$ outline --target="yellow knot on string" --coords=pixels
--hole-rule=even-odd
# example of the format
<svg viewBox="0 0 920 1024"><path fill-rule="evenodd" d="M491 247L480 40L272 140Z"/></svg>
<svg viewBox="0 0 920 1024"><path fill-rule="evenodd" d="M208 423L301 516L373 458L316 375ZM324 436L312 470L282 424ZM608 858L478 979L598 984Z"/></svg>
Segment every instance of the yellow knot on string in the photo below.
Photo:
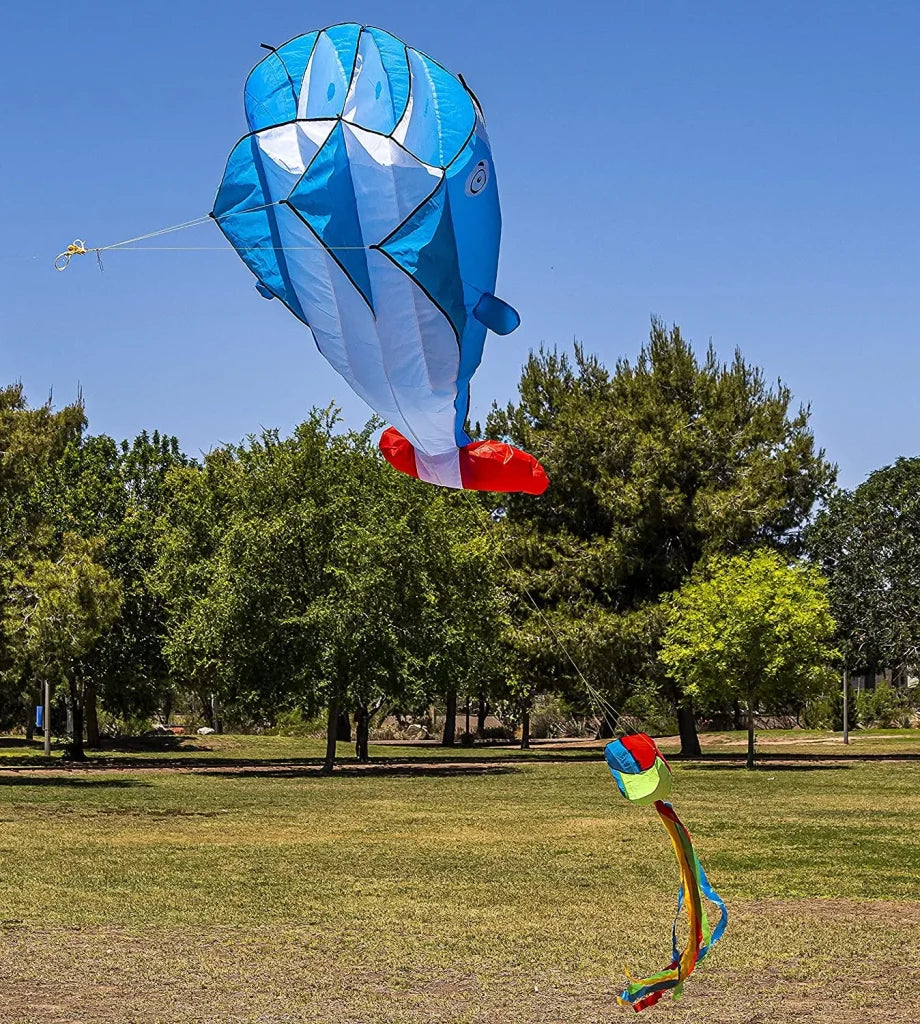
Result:
<svg viewBox="0 0 920 1024"><path fill-rule="evenodd" d="M71 258L75 255L81 255L86 254L88 250L82 240L78 239L68 246L67 249L56 257L54 261L54 266L57 271L64 271L68 266Z"/></svg>

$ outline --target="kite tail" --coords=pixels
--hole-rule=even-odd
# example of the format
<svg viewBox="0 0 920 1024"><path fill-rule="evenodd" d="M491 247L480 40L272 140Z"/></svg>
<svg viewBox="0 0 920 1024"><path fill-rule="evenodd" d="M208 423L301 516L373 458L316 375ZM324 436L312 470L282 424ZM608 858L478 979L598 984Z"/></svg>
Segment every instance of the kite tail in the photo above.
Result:
<svg viewBox="0 0 920 1024"><path fill-rule="evenodd" d="M504 442L488 440L474 442L435 456L426 455L418 450L393 426L383 432L379 445L384 458L395 468L412 477L441 485L464 489L511 493L542 494L550 482L543 468L533 456Z"/></svg>
<svg viewBox="0 0 920 1024"><path fill-rule="evenodd" d="M711 886L693 847L689 833L668 802L658 800L654 805L669 835L680 867L681 885L672 932L673 958L667 969L645 978L635 979L627 972L629 983L617 999L619 1005L630 1006L637 1012L658 1002L667 991L673 991L675 999L679 998L685 980L723 934L728 918L725 904ZM680 951L677 944L677 921L683 904L686 903L689 931L686 946ZM704 896L720 910L720 918L715 928L711 930L703 901Z"/></svg>

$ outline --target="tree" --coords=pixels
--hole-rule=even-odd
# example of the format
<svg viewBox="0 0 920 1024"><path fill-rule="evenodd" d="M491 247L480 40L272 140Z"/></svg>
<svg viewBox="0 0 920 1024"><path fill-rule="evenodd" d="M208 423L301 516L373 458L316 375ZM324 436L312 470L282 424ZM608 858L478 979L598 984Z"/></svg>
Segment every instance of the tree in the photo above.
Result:
<svg viewBox="0 0 920 1024"><path fill-rule="evenodd" d="M123 595L120 585L98 561L102 545L99 541L90 541L73 534L64 534L61 555L56 560L40 559L14 580L12 608L9 613L11 632L22 636L21 649L39 678L67 683L73 716L72 760L84 760L83 741L84 690L76 670L78 660L90 652L118 616Z"/></svg>
<svg viewBox="0 0 920 1024"><path fill-rule="evenodd" d="M68 531L88 538L97 537L104 543L99 556L102 564L120 581L124 596L120 615L112 627L80 662L75 670L84 682L87 741L91 747L99 744L97 701L108 711L123 717L152 715L159 705L167 702L166 665L162 656L163 614L162 603L151 591L146 578L155 560L154 524L164 499L163 482L169 466L187 463L175 438L143 432L131 443L123 441L120 446L104 434L73 439L44 476L41 488L45 517L60 537Z"/></svg>
<svg viewBox="0 0 920 1024"><path fill-rule="evenodd" d="M14 578L36 559L46 553L55 541L54 531L48 527L39 482L71 443L80 436L86 422L81 399L55 412L51 400L36 408L29 408L21 384L0 388L0 618L13 625L17 617L6 615L12 610ZM31 682L28 676L28 661L17 648L22 634L11 636L0 629L0 674L5 684L5 717L11 709L18 715L25 709L24 690Z"/></svg>
<svg viewBox="0 0 920 1024"><path fill-rule="evenodd" d="M337 434L335 410L316 411L285 440L272 430L208 457L201 471L193 467L174 471L167 480L172 495L161 522L160 553L154 578L168 609L166 653L174 672L220 692L225 705L239 718L263 721L290 707L312 716L325 706L328 721L326 767L331 772L341 711L355 712L357 757L367 759L370 719L386 705L420 704L437 688L455 688L481 676L489 645L498 633L489 549L472 509L462 496L451 495L392 472L371 441L375 423L358 433Z"/></svg>
<svg viewBox="0 0 920 1024"><path fill-rule="evenodd" d="M808 532L808 549L827 577L832 608L839 627L838 644L851 671L888 667L897 670L920 663L920 458L900 458L894 465L876 471L853 492L837 491Z"/></svg>
<svg viewBox="0 0 920 1024"><path fill-rule="evenodd" d="M789 561L777 551L762 549L736 557L714 556L670 599L660 658L669 673L693 699L710 704L727 704L736 700L745 702L748 722L747 768L754 768L754 714L760 705L794 700L803 705L811 694L820 692L827 677L827 663L837 655L832 643L835 626L830 610L826 581L814 567Z"/></svg>
<svg viewBox="0 0 920 1024"><path fill-rule="evenodd" d="M836 470L815 447L807 406L793 412L791 392L782 383L769 387L761 371L747 364L737 350L731 364L720 363L712 346L700 361L676 326L669 329L657 319L636 362L620 361L612 373L576 344L573 361L555 351L531 355L522 373L519 402L492 411L487 424L488 436L505 438L536 455L546 468L552 484L541 498L511 495L506 502L509 559L521 569L521 580L542 610L555 609L571 624L563 633L571 637L579 658L597 667L589 681L612 702L621 702L627 691L620 685L635 671L636 648L606 645L610 658L590 655L592 639L622 632L646 638L642 686L664 688L678 706L684 752L698 750L694 721L684 692L660 671L655 655L661 634L655 635L655 608L663 596L680 587L700 561L717 552L735 553L761 546L794 552L800 548L802 528L814 504L831 486ZM642 629L582 629L579 624L599 621L601 614L642 616ZM541 634L560 672L577 685L566 659L537 619L528 626L530 634ZM516 606L529 618L528 601Z"/></svg>

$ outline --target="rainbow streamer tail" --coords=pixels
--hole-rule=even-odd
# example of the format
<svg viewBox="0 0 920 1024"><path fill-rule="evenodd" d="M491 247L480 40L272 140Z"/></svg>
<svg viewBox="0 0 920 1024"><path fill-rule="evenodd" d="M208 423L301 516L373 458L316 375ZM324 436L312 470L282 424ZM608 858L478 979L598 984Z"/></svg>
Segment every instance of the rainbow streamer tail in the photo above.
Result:
<svg viewBox="0 0 920 1024"><path fill-rule="evenodd" d="M724 902L712 888L693 847L690 835L668 802L658 800L654 805L669 835L680 867L681 885L672 931L673 958L667 969L645 978L635 979L627 972L629 983L617 998L619 1005L630 1006L637 1012L657 1003L667 991L671 991L675 999L680 997L684 981L721 937L727 925L728 915ZM689 929L687 942L682 952L678 949L677 924L683 904L686 904ZM715 928L710 928L703 897L718 908L720 916Z"/></svg>

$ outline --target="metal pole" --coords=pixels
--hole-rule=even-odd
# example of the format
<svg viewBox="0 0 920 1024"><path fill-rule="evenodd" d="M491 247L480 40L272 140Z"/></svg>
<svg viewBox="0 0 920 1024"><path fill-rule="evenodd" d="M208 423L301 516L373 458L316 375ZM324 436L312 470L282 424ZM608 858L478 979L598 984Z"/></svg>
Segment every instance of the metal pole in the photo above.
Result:
<svg viewBox="0 0 920 1024"><path fill-rule="evenodd" d="M50 756L51 744L51 726L50 703L50 691L51 693L50 681L46 679L44 683L44 697L43 718L44 740L44 753L46 757Z"/></svg>
<svg viewBox="0 0 920 1024"><path fill-rule="evenodd" d="M848 699L849 681L848 670L845 666L843 670L843 740L844 744L849 744L848 713Z"/></svg>

